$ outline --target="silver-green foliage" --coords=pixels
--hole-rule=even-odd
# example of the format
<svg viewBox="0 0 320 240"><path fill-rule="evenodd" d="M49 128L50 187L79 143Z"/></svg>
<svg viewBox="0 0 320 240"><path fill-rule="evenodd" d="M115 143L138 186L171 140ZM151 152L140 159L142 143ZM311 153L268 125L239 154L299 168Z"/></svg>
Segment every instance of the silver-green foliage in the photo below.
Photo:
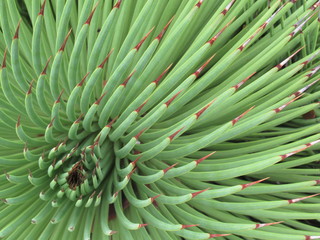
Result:
<svg viewBox="0 0 320 240"><path fill-rule="evenodd" d="M0 156L0 237L7 239L112 239L171 239L276 239L304 240L320 238L319 222L320 216L319 155L319 100L320 96L319 73L319 1L315 0L122 0L46 0L0 0L0 56L3 60L1 68Z"/></svg>

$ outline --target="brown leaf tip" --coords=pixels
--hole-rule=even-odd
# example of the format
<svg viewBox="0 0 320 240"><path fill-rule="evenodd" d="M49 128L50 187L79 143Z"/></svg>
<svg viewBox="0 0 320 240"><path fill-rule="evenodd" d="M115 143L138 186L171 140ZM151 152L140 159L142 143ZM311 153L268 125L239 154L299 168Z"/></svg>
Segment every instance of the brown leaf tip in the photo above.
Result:
<svg viewBox="0 0 320 240"><path fill-rule="evenodd" d="M181 128L168 137L170 140L171 142L176 136L184 127Z"/></svg>
<svg viewBox="0 0 320 240"><path fill-rule="evenodd" d="M43 70L40 75L46 75L46 73L49 63L51 59L51 56L50 56L46 63L46 64Z"/></svg>
<svg viewBox="0 0 320 240"><path fill-rule="evenodd" d="M58 52L63 51L64 51L65 47L67 43L67 41L72 31L72 29L70 29L65 38L59 50L58 51Z"/></svg>
<svg viewBox="0 0 320 240"><path fill-rule="evenodd" d="M113 53L114 49L111 49L107 56L106 57L97 68L103 68L105 64L109 58L112 53Z"/></svg>
<svg viewBox="0 0 320 240"><path fill-rule="evenodd" d="M164 34L174 18L174 15L165 26L159 34L155 39L158 39L160 41L162 38Z"/></svg>
<svg viewBox="0 0 320 240"><path fill-rule="evenodd" d="M164 104L168 107L174 100L174 99L183 91L181 90L178 92L166 102Z"/></svg>
<svg viewBox="0 0 320 240"><path fill-rule="evenodd" d="M84 26L86 24L90 25L93 15L94 14L97 7L99 3L99 0L94 7L86 21L85 20Z"/></svg>
<svg viewBox="0 0 320 240"><path fill-rule="evenodd" d="M6 68L6 59L7 53L7 49L5 49L2 63L2 69L5 68Z"/></svg>
<svg viewBox="0 0 320 240"><path fill-rule="evenodd" d="M118 1L114 6L113 8L118 8L119 9L121 5L122 1L123 0L118 0Z"/></svg>
<svg viewBox="0 0 320 240"><path fill-rule="evenodd" d="M46 2L46 0L44 0L42 5L41 6L40 10L38 14L38 15L42 15L43 17L44 13L44 10Z"/></svg>
<svg viewBox="0 0 320 240"><path fill-rule="evenodd" d="M141 40L134 48L135 49L138 51L139 50L141 46L150 34L154 29L156 27L152 27L152 28Z"/></svg>
<svg viewBox="0 0 320 240"><path fill-rule="evenodd" d="M19 37L19 32L20 26L22 19L20 19L17 26L13 39L14 41L14 39L18 39Z"/></svg>
<svg viewBox="0 0 320 240"><path fill-rule="evenodd" d="M170 64L159 76L156 80L153 81L154 84L155 82L156 86L163 77L169 70L172 66L174 64Z"/></svg>

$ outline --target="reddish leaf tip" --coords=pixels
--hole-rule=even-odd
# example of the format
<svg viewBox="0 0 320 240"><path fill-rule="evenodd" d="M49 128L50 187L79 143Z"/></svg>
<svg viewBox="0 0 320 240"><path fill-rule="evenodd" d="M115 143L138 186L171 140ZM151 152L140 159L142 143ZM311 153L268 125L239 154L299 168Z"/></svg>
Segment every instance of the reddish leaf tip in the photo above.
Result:
<svg viewBox="0 0 320 240"><path fill-rule="evenodd" d="M19 34L20 26L22 19L20 19L17 26L13 39L14 41L14 39L18 39L19 38Z"/></svg>
<svg viewBox="0 0 320 240"><path fill-rule="evenodd" d="M95 104L98 105L99 105L101 101L106 94L106 92L102 94L99 98L99 99L96 100Z"/></svg>
<svg viewBox="0 0 320 240"><path fill-rule="evenodd" d="M133 162L130 163L134 166L135 166L140 158L143 156L141 154L140 156L136 158Z"/></svg>
<svg viewBox="0 0 320 240"><path fill-rule="evenodd" d="M283 221L279 221L279 222L266 223L256 224L255 229L268 226L278 224L283 223Z"/></svg>
<svg viewBox="0 0 320 240"><path fill-rule="evenodd" d="M193 224L189 225L183 225L181 226L181 230L187 228L192 227L199 226L199 224Z"/></svg>
<svg viewBox="0 0 320 240"><path fill-rule="evenodd" d="M234 90L237 90L246 82L254 75L257 73L255 72L251 74L243 80L234 86L232 87L236 89Z"/></svg>
<svg viewBox="0 0 320 240"><path fill-rule="evenodd" d="M121 85L125 87L126 86L128 82L136 71L135 69L125 80Z"/></svg>
<svg viewBox="0 0 320 240"><path fill-rule="evenodd" d="M173 102L171 101L175 101L173 100L183 91L181 90L178 92L166 102L164 103L167 107Z"/></svg>
<svg viewBox="0 0 320 240"><path fill-rule="evenodd" d="M196 118L197 119L209 108L216 99L213 100L208 104L196 113L195 112Z"/></svg>
<svg viewBox="0 0 320 240"><path fill-rule="evenodd" d="M199 164L206 159L215 153L217 152L215 151L197 160L195 160L197 166Z"/></svg>
<svg viewBox="0 0 320 240"><path fill-rule="evenodd" d="M192 198L193 198L202 193L210 189L211 188L207 188L207 189L202 190L192 193L191 192Z"/></svg>
<svg viewBox="0 0 320 240"><path fill-rule="evenodd" d="M210 45L214 45L213 44L218 38L225 30L230 24L234 21L235 17L231 19L232 20L228 22L216 35L206 42L209 43Z"/></svg>
<svg viewBox="0 0 320 240"><path fill-rule="evenodd" d="M184 127L181 128L168 137L170 140L171 142L175 137Z"/></svg>
<svg viewBox="0 0 320 240"><path fill-rule="evenodd" d="M116 117L109 122L106 126L106 127L111 128L111 127L113 124L118 118L118 116Z"/></svg>
<svg viewBox="0 0 320 240"><path fill-rule="evenodd" d="M64 93L64 89L62 89L56 101L54 102L56 103L60 103L61 98L63 93Z"/></svg>
<svg viewBox="0 0 320 240"><path fill-rule="evenodd" d="M86 21L85 20L84 26L86 24L90 25L93 15L94 14L97 7L99 3L99 0L94 7Z"/></svg>
<svg viewBox="0 0 320 240"><path fill-rule="evenodd" d="M299 52L304 48L304 46L300 48L284 60L275 67L279 69L277 70L279 70L291 59Z"/></svg>
<svg viewBox="0 0 320 240"><path fill-rule="evenodd" d="M304 94L299 94L301 95L297 96L296 92L295 94L292 94L296 96L295 98L290 100L290 101L275 109L272 110L275 111L277 113L281 111L291 103L293 102L302 96Z"/></svg>
<svg viewBox="0 0 320 240"><path fill-rule="evenodd" d="M209 234L209 238L212 238L225 236L229 236L232 234Z"/></svg>
<svg viewBox="0 0 320 240"><path fill-rule="evenodd" d="M174 15L165 26L159 34L155 39L158 39L160 41L162 38L167 29L173 20L174 19Z"/></svg>
<svg viewBox="0 0 320 240"><path fill-rule="evenodd" d="M41 6L40 10L38 14L38 15L42 15L43 17L44 13L44 10L46 2L46 0L44 0L42 5Z"/></svg>
<svg viewBox="0 0 320 240"><path fill-rule="evenodd" d="M7 47L4 52L4 54L2 64L2 69L5 68L6 68L6 63L7 51Z"/></svg>
<svg viewBox="0 0 320 240"><path fill-rule="evenodd" d="M83 78L82 79L82 80L76 85L80 87L84 84L85 80L89 74L91 72L87 72Z"/></svg>
<svg viewBox="0 0 320 240"><path fill-rule="evenodd" d="M119 9L121 5L122 0L118 0L118 1L114 6L113 8L118 8Z"/></svg>
<svg viewBox="0 0 320 240"><path fill-rule="evenodd" d="M240 185L242 186L242 190L246 188L256 184L264 181L270 178L271 177L267 177L256 181L245 184Z"/></svg>
<svg viewBox="0 0 320 240"><path fill-rule="evenodd" d="M202 66L193 73L193 76L194 74L197 79L198 77L203 70L209 63L213 58L214 58L215 54L209 58Z"/></svg>
<svg viewBox="0 0 320 240"><path fill-rule="evenodd" d="M159 194L155 196L150 198L152 204L155 200L155 199L161 196L161 194Z"/></svg>
<svg viewBox="0 0 320 240"><path fill-rule="evenodd" d="M147 130L147 128L146 128L142 129L142 130L138 132L138 134L133 137L137 139L142 135L143 132Z"/></svg>
<svg viewBox="0 0 320 240"><path fill-rule="evenodd" d="M107 56L106 57L97 68L103 68L105 64L108 60L111 54L113 53L114 49L111 49Z"/></svg>
<svg viewBox="0 0 320 240"><path fill-rule="evenodd" d="M203 2L203 0L199 0L195 6L199 8L200 8Z"/></svg>
<svg viewBox="0 0 320 240"><path fill-rule="evenodd" d="M147 100L139 106L135 111L135 112L139 113L144 106L147 102L149 100Z"/></svg>
<svg viewBox="0 0 320 240"><path fill-rule="evenodd" d="M147 226L149 224L139 224L138 228L141 228Z"/></svg>
<svg viewBox="0 0 320 240"><path fill-rule="evenodd" d="M65 47L67 43L67 41L72 31L72 27L67 34L59 50L58 51L58 52L63 51L64 51Z"/></svg>
<svg viewBox="0 0 320 240"><path fill-rule="evenodd" d="M153 81L154 84L155 82L156 86L163 77L169 70L172 66L174 64L170 64L159 76L156 80Z"/></svg>
<svg viewBox="0 0 320 240"><path fill-rule="evenodd" d="M176 163L170 166L165 169L161 170L165 173L164 174L166 173L171 169L175 167L178 163Z"/></svg>
<svg viewBox="0 0 320 240"><path fill-rule="evenodd" d="M52 57L53 56L50 56L46 63L46 64L43 70L40 75L46 75L46 72L50 61Z"/></svg>
<svg viewBox="0 0 320 240"><path fill-rule="evenodd" d="M154 29L156 27L152 27L152 28L140 41L134 48L135 49L138 51L139 50L141 46L150 34Z"/></svg>
<svg viewBox="0 0 320 240"><path fill-rule="evenodd" d="M27 95L30 95L32 93L32 89L34 81L34 79L30 82L29 87L29 88L27 92Z"/></svg>
<svg viewBox="0 0 320 240"><path fill-rule="evenodd" d="M234 119L232 120L232 124L233 126L242 118L256 106L253 106L247 110L243 113Z"/></svg>
<svg viewBox="0 0 320 240"><path fill-rule="evenodd" d="M289 204L295 203L306 199L320 195L320 193L316 193L318 194L315 194L304 197L293 199L287 200Z"/></svg>
<svg viewBox="0 0 320 240"><path fill-rule="evenodd" d="M226 14L230 9L234 3L235 1L236 0L232 0L221 13L221 14L226 15Z"/></svg>

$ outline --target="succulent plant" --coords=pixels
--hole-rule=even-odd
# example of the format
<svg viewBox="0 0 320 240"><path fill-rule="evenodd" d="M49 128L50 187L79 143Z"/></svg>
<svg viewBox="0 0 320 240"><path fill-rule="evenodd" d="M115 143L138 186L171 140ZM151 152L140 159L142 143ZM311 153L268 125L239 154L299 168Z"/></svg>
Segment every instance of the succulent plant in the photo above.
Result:
<svg viewBox="0 0 320 240"><path fill-rule="evenodd" d="M319 164L320 156L319 109L320 87L318 83L320 66L319 13L320 1L314 0L205 0L122 0L64 0L49 1L43 0L0 0L0 23L1 29L0 56L3 60L0 72L1 88L0 157L0 237L7 239L126 239L207 239L211 238L235 240L243 239L300 240L320 239L320 189Z"/></svg>

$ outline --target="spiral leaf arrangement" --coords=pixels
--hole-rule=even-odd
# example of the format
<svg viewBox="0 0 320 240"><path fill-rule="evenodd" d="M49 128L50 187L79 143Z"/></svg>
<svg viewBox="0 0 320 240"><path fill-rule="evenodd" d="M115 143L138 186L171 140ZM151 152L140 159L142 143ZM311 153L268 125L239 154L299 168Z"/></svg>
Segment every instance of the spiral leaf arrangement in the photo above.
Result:
<svg viewBox="0 0 320 240"><path fill-rule="evenodd" d="M3 60L1 65L0 158L1 175L0 196L0 237L7 239L126 239L207 239L212 238L234 240L244 239L301 240L320 239L319 221L320 217L319 179L319 99L320 95L319 76L319 0L220 0L184 0L178 1L158 0L93 0L22 1L0 0L0 56Z"/></svg>

